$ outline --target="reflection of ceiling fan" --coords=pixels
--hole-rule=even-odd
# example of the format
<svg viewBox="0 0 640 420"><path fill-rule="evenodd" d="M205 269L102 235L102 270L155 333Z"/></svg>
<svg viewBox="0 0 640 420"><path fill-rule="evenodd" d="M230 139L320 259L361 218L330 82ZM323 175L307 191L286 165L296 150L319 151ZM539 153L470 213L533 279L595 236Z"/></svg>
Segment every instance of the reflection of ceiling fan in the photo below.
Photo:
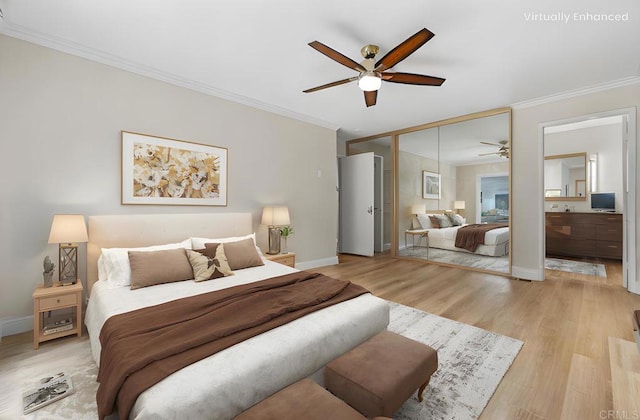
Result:
<svg viewBox="0 0 640 420"><path fill-rule="evenodd" d="M499 148L497 151L489 153L479 154L478 156L498 155L499 156L505 158L509 158L509 151L508 140L502 140L497 143L496 143L481 141L479 142L482 144L493 146L497 146Z"/></svg>
<svg viewBox="0 0 640 420"><path fill-rule="evenodd" d="M305 93L309 93L358 80L358 85L364 92L366 107L376 105L377 93L382 81L405 84L439 86L446 80L442 78L418 74L386 71L405 59L432 38L434 34L425 28L423 28L390 51L382 58L376 62L374 59L379 50L377 45L365 45L360 51L365 60L358 63L318 41L313 41L308 45L335 61L349 68L359 72L359 75L312 88L302 91Z"/></svg>

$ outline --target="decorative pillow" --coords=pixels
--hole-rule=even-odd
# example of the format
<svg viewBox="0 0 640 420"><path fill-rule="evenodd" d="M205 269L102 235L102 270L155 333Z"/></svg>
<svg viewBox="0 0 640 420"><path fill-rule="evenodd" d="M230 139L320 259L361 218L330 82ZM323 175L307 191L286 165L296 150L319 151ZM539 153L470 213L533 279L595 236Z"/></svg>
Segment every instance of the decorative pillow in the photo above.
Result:
<svg viewBox="0 0 640 420"><path fill-rule="evenodd" d="M416 215L419 226L415 226L415 228L429 229L434 228L436 228L440 225L436 226L433 226L431 222L430 215L426 214L420 214Z"/></svg>
<svg viewBox="0 0 640 420"><path fill-rule="evenodd" d="M192 267L195 281L198 282L233 275L224 252L224 246L221 244L214 248L212 247L194 251L188 249L186 252Z"/></svg>
<svg viewBox="0 0 640 420"><path fill-rule="evenodd" d="M256 250L255 242L251 237L240 241L230 242L224 243L224 252L231 270L235 270L264 265L262 259ZM205 243L205 248L211 248L218 245L214 243Z"/></svg>
<svg viewBox="0 0 640 420"><path fill-rule="evenodd" d="M452 227L452 224L449 218L446 214L436 214L435 216L438 220L440 228Z"/></svg>
<svg viewBox="0 0 640 420"><path fill-rule="evenodd" d="M129 251L128 254L130 262L131 272L131 290L165 283L188 280L193 278L193 270L187 257L185 249L168 249L170 250L147 251Z"/></svg>
<svg viewBox="0 0 640 420"><path fill-rule="evenodd" d="M101 257L103 258L105 279L113 286L129 286L131 283L131 271L128 254L128 251L143 252L172 249L191 249L191 240L188 239L181 242L168 244L145 247L133 248L102 248L101 252Z"/></svg>
<svg viewBox="0 0 640 420"><path fill-rule="evenodd" d="M430 221L431 226L436 229L441 227L440 224L440 220L435 216L437 215L429 215L428 217Z"/></svg>
<svg viewBox="0 0 640 420"><path fill-rule="evenodd" d="M458 214L452 213L446 213L446 214L450 221L452 226L462 226L465 221L463 217Z"/></svg>

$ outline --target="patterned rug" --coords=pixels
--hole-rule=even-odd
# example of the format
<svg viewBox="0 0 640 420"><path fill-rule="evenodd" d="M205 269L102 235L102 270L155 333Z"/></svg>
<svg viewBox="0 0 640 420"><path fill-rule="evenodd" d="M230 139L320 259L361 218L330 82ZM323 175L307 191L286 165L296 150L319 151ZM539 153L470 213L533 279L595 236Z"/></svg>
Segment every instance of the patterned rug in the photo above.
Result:
<svg viewBox="0 0 640 420"><path fill-rule="evenodd" d="M429 248L429 254L428 259L426 248L421 247L401 249L398 255L403 256L423 259L427 259L433 261L505 273L509 273L508 263L509 264L508 256L500 257L493 257L473 254L465 252L446 250L434 248ZM556 270L594 276L607 277L605 266L602 264L551 258L545 258L545 269Z"/></svg>
<svg viewBox="0 0 640 420"><path fill-rule="evenodd" d="M474 419L478 418L522 347L524 343L518 340L391 302L391 321L388 329L407 337L431 346L438 351L439 367L432 377L424 395L424 399L421 404L414 394L392 418L397 419L449 419Z"/></svg>
<svg viewBox="0 0 640 420"><path fill-rule="evenodd" d="M390 330L429 345L438 351L439 366L424 394L424 402L418 403L415 393L395 415L393 419L473 419L479 416L523 345L520 341L408 307L390 302L391 312ZM92 358L88 338L45 344L37 351L4 359L0 371L0 419L69 419L80 420L97 418L97 409L95 401L97 368ZM76 393L40 409L26 416L22 416L21 403L21 390L48 373L65 371L71 375Z"/></svg>

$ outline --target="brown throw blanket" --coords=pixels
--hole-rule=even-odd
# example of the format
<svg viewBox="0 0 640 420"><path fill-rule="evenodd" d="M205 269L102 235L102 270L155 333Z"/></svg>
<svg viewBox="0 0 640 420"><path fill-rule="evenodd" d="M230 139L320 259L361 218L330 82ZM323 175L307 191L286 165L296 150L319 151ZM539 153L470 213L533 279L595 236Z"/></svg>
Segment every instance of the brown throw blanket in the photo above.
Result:
<svg viewBox="0 0 640 420"><path fill-rule="evenodd" d="M240 342L315 311L366 293L366 289L346 281L334 279L317 273L298 272L249 284L181 299L113 316L106 321L100 333L100 340L102 348L98 379L100 383L97 393L98 412L100 420L110 414L117 404L120 419L126 419L139 394L168 376L184 367Z"/></svg>
<svg viewBox="0 0 640 420"><path fill-rule="evenodd" d="M499 228L508 227L508 224L470 224L472 225L467 225L460 228L456 232L455 247L462 248L471 252L475 252L478 246L484 243L485 233L491 230Z"/></svg>

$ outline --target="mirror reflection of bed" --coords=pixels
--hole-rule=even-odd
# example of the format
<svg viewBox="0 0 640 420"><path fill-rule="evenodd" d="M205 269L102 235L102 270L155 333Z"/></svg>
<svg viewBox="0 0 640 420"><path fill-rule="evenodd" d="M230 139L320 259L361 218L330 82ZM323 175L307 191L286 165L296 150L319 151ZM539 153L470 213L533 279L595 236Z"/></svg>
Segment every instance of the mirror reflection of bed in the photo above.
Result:
<svg viewBox="0 0 640 420"><path fill-rule="evenodd" d="M413 215L411 227L407 232L413 232L405 247L398 252L400 256L422 259L445 264L459 265L481 270L509 273L509 228L507 223L493 223L471 224L466 223L466 219L459 214L448 211L431 210ZM474 236L480 240L465 239Z"/></svg>

